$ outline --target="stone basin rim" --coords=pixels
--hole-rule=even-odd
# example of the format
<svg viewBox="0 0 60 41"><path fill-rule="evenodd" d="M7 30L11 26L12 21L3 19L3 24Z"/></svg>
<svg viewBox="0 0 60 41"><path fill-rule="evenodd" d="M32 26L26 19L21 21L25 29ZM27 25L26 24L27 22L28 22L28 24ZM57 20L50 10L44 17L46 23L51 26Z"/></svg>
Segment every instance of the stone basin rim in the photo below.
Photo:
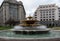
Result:
<svg viewBox="0 0 60 41"><path fill-rule="evenodd" d="M50 37L38 38L21 38L15 37L17 38L13 37L6 37L2 36L4 37L0 36L1 39L22 39L20 40L25 39L27 40L32 39L55 39L59 38L60 40L60 37ZM11 30L0 30L0 32L9 31ZM60 30L50 30L53 31L59 31L60 33Z"/></svg>
<svg viewBox="0 0 60 41"><path fill-rule="evenodd" d="M50 37L38 38L21 38L9 37L2 37L0 36L1 39L14 39L23 40L21 39L28 40L32 39L30 40L34 39L32 40L36 39L34 40L39 39L60 39L60 37Z"/></svg>
<svg viewBox="0 0 60 41"><path fill-rule="evenodd" d="M11 29L7 30L0 30L0 32L3 31L11 31ZM60 30L49 30L52 31L60 31Z"/></svg>

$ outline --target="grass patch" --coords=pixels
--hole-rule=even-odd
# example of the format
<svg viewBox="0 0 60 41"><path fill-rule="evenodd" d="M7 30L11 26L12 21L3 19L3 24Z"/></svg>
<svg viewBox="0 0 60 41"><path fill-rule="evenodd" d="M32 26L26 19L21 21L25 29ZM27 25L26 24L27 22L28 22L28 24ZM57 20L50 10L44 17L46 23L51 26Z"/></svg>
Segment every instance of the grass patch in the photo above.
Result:
<svg viewBox="0 0 60 41"><path fill-rule="evenodd" d="M0 26L0 30L7 30L13 28L12 26Z"/></svg>

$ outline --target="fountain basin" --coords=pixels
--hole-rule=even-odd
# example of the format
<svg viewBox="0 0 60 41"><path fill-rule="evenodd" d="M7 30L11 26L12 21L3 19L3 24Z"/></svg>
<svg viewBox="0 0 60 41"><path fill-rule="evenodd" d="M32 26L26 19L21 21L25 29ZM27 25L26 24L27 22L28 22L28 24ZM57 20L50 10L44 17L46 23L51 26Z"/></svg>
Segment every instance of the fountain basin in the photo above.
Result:
<svg viewBox="0 0 60 41"><path fill-rule="evenodd" d="M16 34L44 34L42 33L46 34L44 33L49 33L50 29L49 30L46 26L42 26L32 27L25 27L19 26L15 26L13 30L12 31Z"/></svg>
<svg viewBox="0 0 60 41"><path fill-rule="evenodd" d="M44 34L49 33L49 30L43 30L45 31L41 30L43 31L39 30L24 30L16 31L16 30L12 32L15 32L17 34Z"/></svg>
<svg viewBox="0 0 60 41"><path fill-rule="evenodd" d="M37 34L33 35L35 34L30 35L26 34L16 34L12 31L0 31L0 41L60 41L60 31L56 31L56 30L53 31L54 30L50 31L50 33L42 34Z"/></svg>

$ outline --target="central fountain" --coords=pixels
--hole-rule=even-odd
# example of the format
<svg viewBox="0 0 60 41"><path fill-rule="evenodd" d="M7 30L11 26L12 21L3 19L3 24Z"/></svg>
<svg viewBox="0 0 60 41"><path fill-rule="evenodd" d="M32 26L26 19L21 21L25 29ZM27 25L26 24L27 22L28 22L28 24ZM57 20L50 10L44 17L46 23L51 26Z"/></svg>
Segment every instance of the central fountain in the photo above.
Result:
<svg viewBox="0 0 60 41"><path fill-rule="evenodd" d="M26 20L22 20L22 25L21 23L18 27L16 26L15 25L13 32L15 32L17 34L37 34L48 33L49 31L49 30L46 26L38 24L35 23L39 21L37 20L33 20L31 16L30 16L26 18L28 19Z"/></svg>
<svg viewBox="0 0 60 41"><path fill-rule="evenodd" d="M48 29L45 25L37 24L38 20L33 20L31 16L29 16L28 19L24 20L22 20L22 24L20 24L16 26L13 27L15 28L8 30L4 31L0 31L0 41L2 40L3 41L7 40L8 41L56 41L54 40L59 41L60 41L60 31L56 31Z"/></svg>

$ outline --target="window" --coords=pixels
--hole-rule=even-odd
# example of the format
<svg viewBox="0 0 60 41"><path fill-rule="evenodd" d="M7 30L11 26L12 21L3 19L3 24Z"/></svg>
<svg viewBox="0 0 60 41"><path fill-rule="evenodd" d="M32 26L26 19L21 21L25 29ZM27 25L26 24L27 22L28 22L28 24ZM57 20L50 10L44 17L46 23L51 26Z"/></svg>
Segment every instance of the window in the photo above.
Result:
<svg viewBox="0 0 60 41"><path fill-rule="evenodd" d="M54 10L56 9L51 9Z"/></svg>
<svg viewBox="0 0 60 41"><path fill-rule="evenodd" d="M60 13L60 10L59 11Z"/></svg>
<svg viewBox="0 0 60 41"><path fill-rule="evenodd" d="M42 17L42 14L41 15Z"/></svg>
<svg viewBox="0 0 60 41"><path fill-rule="evenodd" d="M42 19L41 20L42 22Z"/></svg>
<svg viewBox="0 0 60 41"><path fill-rule="evenodd" d="M59 19L60 21L60 18Z"/></svg>
<svg viewBox="0 0 60 41"><path fill-rule="evenodd" d="M46 15L48 15L47 13Z"/></svg>
<svg viewBox="0 0 60 41"><path fill-rule="evenodd" d="M51 7L50 5L49 7Z"/></svg>
<svg viewBox="0 0 60 41"><path fill-rule="evenodd" d="M51 15L50 13L49 15Z"/></svg>
<svg viewBox="0 0 60 41"><path fill-rule="evenodd" d="M40 18L42 18L41 16Z"/></svg>
<svg viewBox="0 0 60 41"><path fill-rule="evenodd" d="M36 13L35 16L37 16Z"/></svg>
<svg viewBox="0 0 60 41"><path fill-rule="evenodd" d="M51 11L51 9L48 10Z"/></svg>
<svg viewBox="0 0 60 41"><path fill-rule="evenodd" d="M48 17L51 18L51 16Z"/></svg>
<svg viewBox="0 0 60 41"><path fill-rule="evenodd" d="M48 11L45 12L48 13Z"/></svg>
<svg viewBox="0 0 60 41"><path fill-rule="evenodd" d="M48 19L45 20L48 21Z"/></svg>
<svg viewBox="0 0 60 41"><path fill-rule="evenodd" d="M42 12L45 13L45 11Z"/></svg>
<svg viewBox="0 0 60 41"><path fill-rule="evenodd" d="M53 20L54 22L54 19Z"/></svg>
<svg viewBox="0 0 60 41"><path fill-rule="evenodd" d="M51 13L51 11L48 12Z"/></svg>
<svg viewBox="0 0 60 41"><path fill-rule="evenodd" d="M51 21L51 19L48 20Z"/></svg>
<svg viewBox="0 0 60 41"><path fill-rule="evenodd" d="M54 13L54 11L51 12Z"/></svg>
<svg viewBox="0 0 60 41"><path fill-rule="evenodd" d="M35 18L37 18L36 16Z"/></svg>
<svg viewBox="0 0 60 41"><path fill-rule="evenodd" d="M45 14L42 15L45 16Z"/></svg>
<svg viewBox="0 0 60 41"><path fill-rule="evenodd" d="M42 10L40 13L42 14Z"/></svg>
<svg viewBox="0 0 60 41"><path fill-rule="evenodd" d="M54 18L54 16L51 17Z"/></svg>
<svg viewBox="0 0 60 41"><path fill-rule="evenodd" d="M51 14L54 15L54 14L55 13Z"/></svg>
<svg viewBox="0 0 60 41"><path fill-rule="evenodd" d="M59 15L59 17L60 17L60 16Z"/></svg>
<svg viewBox="0 0 60 41"><path fill-rule="evenodd" d="M43 18L45 18L44 16Z"/></svg>
<svg viewBox="0 0 60 41"><path fill-rule="evenodd" d="M59 14L60 14L60 13L59 12Z"/></svg>
<svg viewBox="0 0 60 41"><path fill-rule="evenodd" d="M37 13L36 11L35 14Z"/></svg>
<svg viewBox="0 0 60 41"><path fill-rule="evenodd" d="M45 17L48 18L48 16Z"/></svg>
<svg viewBox="0 0 60 41"><path fill-rule="evenodd" d="M53 8L55 5L52 5Z"/></svg>
<svg viewBox="0 0 60 41"><path fill-rule="evenodd" d="M45 21L45 19L42 20Z"/></svg>

